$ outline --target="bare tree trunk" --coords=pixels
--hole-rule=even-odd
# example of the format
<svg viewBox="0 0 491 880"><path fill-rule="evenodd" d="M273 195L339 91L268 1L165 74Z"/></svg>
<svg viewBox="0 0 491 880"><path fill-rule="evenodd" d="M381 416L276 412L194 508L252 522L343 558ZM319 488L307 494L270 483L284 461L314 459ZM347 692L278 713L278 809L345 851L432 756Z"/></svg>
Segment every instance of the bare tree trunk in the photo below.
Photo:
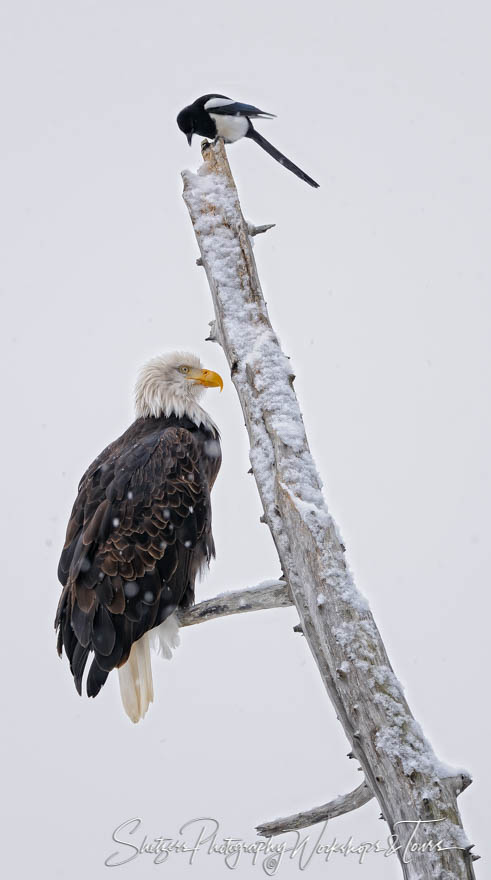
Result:
<svg viewBox="0 0 491 880"><path fill-rule="evenodd" d="M242 407L250 441L250 459L264 511L304 633L356 759L364 771L367 790L361 788L337 801L337 816L375 795L395 840L404 876L407 880L473 878L472 858L457 806L457 795L471 782L468 774L442 765L414 719L392 669L368 604L356 589L345 560L345 550L323 498L321 484L307 442L301 414L293 388L294 375L270 323L252 251L250 234L254 232L244 219L222 141L202 146L204 162L197 175L184 171L184 199L189 211L212 295L216 316L211 335L223 348ZM283 830L280 822L260 827L265 834Z"/></svg>

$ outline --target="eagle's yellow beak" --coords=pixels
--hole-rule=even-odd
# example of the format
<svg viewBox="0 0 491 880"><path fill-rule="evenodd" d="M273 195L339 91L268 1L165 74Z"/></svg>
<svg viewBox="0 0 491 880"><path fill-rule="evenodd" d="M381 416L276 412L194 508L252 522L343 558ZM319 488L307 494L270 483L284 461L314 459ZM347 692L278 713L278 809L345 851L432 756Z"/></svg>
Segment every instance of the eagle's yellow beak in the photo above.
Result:
<svg viewBox="0 0 491 880"><path fill-rule="evenodd" d="M201 385L208 387L219 387L221 392L223 389L223 381L220 375L213 371L205 369L198 369L194 368L189 370L186 376L186 379L191 380Z"/></svg>

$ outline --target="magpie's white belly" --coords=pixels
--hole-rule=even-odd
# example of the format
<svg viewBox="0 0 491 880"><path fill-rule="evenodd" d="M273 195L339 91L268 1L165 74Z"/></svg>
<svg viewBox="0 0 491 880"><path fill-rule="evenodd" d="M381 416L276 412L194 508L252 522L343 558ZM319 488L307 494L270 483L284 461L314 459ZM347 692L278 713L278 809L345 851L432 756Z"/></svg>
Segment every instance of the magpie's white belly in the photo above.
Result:
<svg viewBox="0 0 491 880"><path fill-rule="evenodd" d="M245 136L249 127L249 122L247 118L242 116L230 116L210 113L210 115L215 122L217 130L217 135L229 142L233 142Z"/></svg>

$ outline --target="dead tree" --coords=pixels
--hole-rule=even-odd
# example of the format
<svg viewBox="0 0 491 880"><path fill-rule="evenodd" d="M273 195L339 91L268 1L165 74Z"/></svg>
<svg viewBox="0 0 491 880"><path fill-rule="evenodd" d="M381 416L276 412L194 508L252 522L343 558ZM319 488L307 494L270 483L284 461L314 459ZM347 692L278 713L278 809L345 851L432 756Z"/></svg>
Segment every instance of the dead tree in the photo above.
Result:
<svg viewBox="0 0 491 880"><path fill-rule="evenodd" d="M202 603L181 616L182 626L226 614L295 603L300 619L299 628L306 638L322 678L350 744L349 756L359 760L365 779L355 790L314 810L258 826L259 833L268 836L304 826L353 810L375 797L394 837L404 877L408 880L474 878L472 861L476 859L464 833L456 798L471 781L467 772L454 770L440 763L411 713L367 603L356 588L346 562L345 550L322 494L321 483L309 449L299 406L293 388L294 377L289 360L283 353L269 319L252 251L251 236L266 229L252 227L245 222L222 141L201 144L204 162L197 174L183 172L184 196L201 254L198 262L206 271L215 311L209 338L221 344L240 400L250 440L250 461L264 509L263 521L268 524L279 556L286 583L276 582Z"/></svg>

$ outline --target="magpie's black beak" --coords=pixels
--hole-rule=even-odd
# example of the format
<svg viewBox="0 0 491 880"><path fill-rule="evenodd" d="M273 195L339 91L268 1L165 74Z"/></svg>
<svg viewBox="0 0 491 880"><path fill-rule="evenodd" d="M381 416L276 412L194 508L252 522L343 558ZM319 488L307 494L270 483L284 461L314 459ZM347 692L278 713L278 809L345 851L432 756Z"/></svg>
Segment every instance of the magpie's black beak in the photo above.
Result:
<svg viewBox="0 0 491 880"><path fill-rule="evenodd" d="M191 146L193 134L193 131L189 132L188 132L186 136L187 136L188 145Z"/></svg>

